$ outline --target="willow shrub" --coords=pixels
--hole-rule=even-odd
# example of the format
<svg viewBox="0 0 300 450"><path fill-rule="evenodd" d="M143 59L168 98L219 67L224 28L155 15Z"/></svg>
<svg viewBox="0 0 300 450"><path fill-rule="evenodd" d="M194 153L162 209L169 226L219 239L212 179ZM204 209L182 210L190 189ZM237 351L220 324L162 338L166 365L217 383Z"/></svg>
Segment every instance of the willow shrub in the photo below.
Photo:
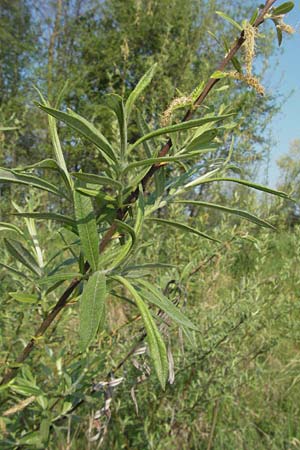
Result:
<svg viewBox="0 0 300 450"><path fill-rule="evenodd" d="M196 207L212 208L241 217L260 226L273 229L270 223L247 211L198 200L203 185L225 181L235 183L286 198L287 194L229 175L236 169L230 161L234 146L235 113L229 105L223 105L214 111L197 110L218 80L234 78L247 83L263 95L263 89L251 72L257 28L268 18L275 22L279 43L286 26L281 19L293 6L292 1L273 8L274 1L269 1L255 12L251 20L239 24L222 13L218 13L239 30L241 34L206 84L202 82L188 99L176 99L164 114L165 127L152 130L138 108L144 91L155 75L156 65L150 68L126 100L115 94L106 95L104 103L115 114L117 135L112 143L90 122L73 111L61 111L51 106L40 93L41 102L36 105L48 115L54 157L27 167L0 170L0 182L14 183L49 193L48 206L43 212L29 202L25 211L15 203L17 220L24 219L25 228L16 223L1 223L8 260L1 265L14 276L9 296L23 306L14 318L17 333L16 346L21 348L19 356L12 362L13 346L6 344L5 359L8 366L4 372L1 387L6 407L17 394L22 399L15 407L17 412L27 408L26 421L15 428L11 425L12 408L7 409L1 426L10 430L3 442L13 446L32 445L41 448L48 442L50 431L56 430L56 423L63 420L89 397L104 389L106 401L98 416L108 415L112 389L122 382L122 378L109 377L109 381L92 384L97 373L103 373L109 358L114 367L109 374L115 374L123 365L107 344L110 338L105 323L113 304L113 297L126 304L126 321L117 333L126 327L128 336L137 335L137 341L132 351L132 340L123 342L125 360L138 351L147 352L162 389L173 380L173 361L165 341L171 319L191 343L200 329L177 304L168 298L168 291L154 281L155 270L173 268L174 261L162 262L154 254L154 261L143 261L141 257L146 246L145 234L153 226L179 230L195 238L216 241L215 237L189 225L187 213L182 214L181 220L171 220L165 213L167 205L184 205L183 212ZM57 130L57 121L72 129L74 135L95 146L95 157L103 161L102 173L69 172ZM59 343L59 353L54 355L51 345L57 340L55 327L47 344L42 337L60 312L66 335ZM59 237L44 249L40 230L56 232L56 227L42 226L41 221L60 223ZM57 374L63 377L63 385L57 395L47 396L47 382L52 393L51 377L54 359ZM181 122L169 125L175 110L190 106ZM214 158L214 153L225 146L229 136L231 140L228 157L224 159ZM48 359L40 355L37 361L27 359L34 348L42 346L47 353ZM235 54L244 46L245 73ZM31 330L32 316L43 319L35 334ZM128 139L129 129L134 124L138 137ZM21 328L30 335L27 345L20 333ZM229 63L233 64L235 71L224 72ZM76 323L77 312L79 316L78 332L73 329ZM98 344L106 340L105 353ZM95 439L101 439L101 425ZM161 251L168 252L161 241ZM145 339L146 345L138 348Z"/></svg>

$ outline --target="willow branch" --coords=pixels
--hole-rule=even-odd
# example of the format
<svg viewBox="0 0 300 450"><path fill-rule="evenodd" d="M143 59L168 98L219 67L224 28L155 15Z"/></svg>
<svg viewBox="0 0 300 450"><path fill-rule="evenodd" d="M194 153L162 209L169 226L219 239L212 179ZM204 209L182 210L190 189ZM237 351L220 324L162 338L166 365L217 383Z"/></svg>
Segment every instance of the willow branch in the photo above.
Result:
<svg viewBox="0 0 300 450"><path fill-rule="evenodd" d="M55 306L44 320L33 338L32 338L16 360L17 364L25 361L32 351L38 338L44 334L60 312L67 304L70 300L71 295L81 281L75 278L61 296ZM196 108L202 104L219 79L217 78L210 78L207 82L199 96L191 107L186 113L181 122L187 122L192 116ZM245 41L244 36L243 30L239 37L235 42L216 69L221 71L230 63L232 59L239 50ZM128 211L130 205L134 203L138 197L139 191L138 187L132 191L125 201L125 207L117 210L117 218L122 221ZM101 253L105 250L116 230L116 225L114 221L110 227L104 235L100 243L99 250ZM264 18L276 0L267 0L264 6L260 12L253 26L257 27L264 22ZM153 164L142 180L141 182L144 190L156 171L160 169L160 164ZM8 371L1 380L0 385L6 384L16 376L18 369L17 367ZM172 146L172 142L170 138L161 149L158 156L163 157L168 153ZM89 268L88 263L85 264L85 274Z"/></svg>

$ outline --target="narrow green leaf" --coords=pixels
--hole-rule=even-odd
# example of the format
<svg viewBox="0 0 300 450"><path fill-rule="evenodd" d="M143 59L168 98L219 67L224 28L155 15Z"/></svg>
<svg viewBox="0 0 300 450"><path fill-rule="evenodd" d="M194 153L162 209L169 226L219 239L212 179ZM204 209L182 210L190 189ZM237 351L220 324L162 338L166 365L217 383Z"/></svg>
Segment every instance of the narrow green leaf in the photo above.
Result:
<svg viewBox="0 0 300 450"><path fill-rule="evenodd" d="M196 229L184 224L164 219L156 218L148 218L145 220L149 221L153 221L159 223L157 224L167 225L178 229L182 231L192 233L202 237L216 242L220 242L220 241Z"/></svg>
<svg viewBox="0 0 300 450"><path fill-rule="evenodd" d="M89 197L84 196L75 190L74 195L75 214L77 223L78 232L81 242L83 252L91 267L93 271L97 270L99 255L99 238L97 230L97 226L92 203Z"/></svg>
<svg viewBox="0 0 300 450"><path fill-rule="evenodd" d="M40 279L39 282L40 285L44 285L55 284L59 282L68 281L78 278L78 279L82 278L82 274L77 272L65 272L63 273L57 273L53 275L50 275L46 277Z"/></svg>
<svg viewBox="0 0 300 450"><path fill-rule="evenodd" d="M33 175L25 174L18 173L17 171L1 168L0 169L0 182L6 183L7 182L13 183L22 184L45 190L54 194L58 196L62 196L66 198L66 195L54 185L48 182Z"/></svg>
<svg viewBox="0 0 300 450"><path fill-rule="evenodd" d="M135 224L134 229L137 236L141 233L145 214L145 209L144 196L141 185L140 184L139 195L136 203L136 207L137 211Z"/></svg>
<svg viewBox="0 0 300 450"><path fill-rule="evenodd" d="M90 197L96 197L100 195L101 194L101 190L92 189L79 187L76 187L76 191L80 193L85 196Z"/></svg>
<svg viewBox="0 0 300 450"><path fill-rule="evenodd" d="M191 152L195 151L193 150L198 150L199 146L201 146L210 142L216 137L218 130L216 129L211 129L213 130L208 130L198 136L189 143L186 148L186 151Z"/></svg>
<svg viewBox="0 0 300 450"><path fill-rule="evenodd" d="M290 199L289 195L281 191L278 191L262 185L245 180L236 178L226 177L221 177L219 178L214 178L202 179L194 182L188 183L185 187L185 189L197 186L198 185L207 183L214 182L226 181L233 182L250 187L254 189L272 194L286 199Z"/></svg>
<svg viewBox="0 0 300 450"><path fill-rule="evenodd" d="M154 137L166 134L170 134L175 132L187 130L193 128L198 127L207 123L213 122L217 122L233 116L233 114L225 114L227 115L222 115L214 117L206 117L192 120L185 122L180 123L155 130L139 138L136 142L131 145L130 150L136 147L142 143Z"/></svg>
<svg viewBox="0 0 300 450"><path fill-rule="evenodd" d="M39 104L38 105L40 108L57 119L62 121L71 128L76 131L90 142L96 145L100 150L102 155L110 165L112 161L116 162L117 160L113 149L109 143L99 130L91 123L82 117L71 110L67 113Z"/></svg>
<svg viewBox="0 0 300 450"><path fill-rule="evenodd" d="M195 158L202 154L216 150L216 147L211 147L207 148L178 154L174 156L164 157L152 158L133 162L124 168L124 174L130 171L134 168L144 166L151 166L154 164L158 165L160 164L162 165L183 160L187 160Z"/></svg>
<svg viewBox="0 0 300 450"><path fill-rule="evenodd" d="M4 241L6 247L10 254L30 270L34 273L40 277L42 274L41 270L32 254L19 242L14 240L9 240L5 238Z"/></svg>
<svg viewBox="0 0 300 450"><path fill-rule="evenodd" d="M180 325L182 325L194 330L198 331L198 328L182 313L180 309L173 304L171 300L164 296L163 293L152 284L145 280L139 280L138 284L142 286L146 289L142 289L140 293L143 298L151 303L153 303L170 316L170 318Z"/></svg>
<svg viewBox="0 0 300 450"><path fill-rule="evenodd" d="M80 340L80 346L83 351L87 349L95 337L100 323L103 319L105 308L106 286L106 280L105 275L98 271L93 274L89 279L83 291L80 302L80 326L79 330Z"/></svg>
<svg viewBox="0 0 300 450"><path fill-rule="evenodd" d="M23 237L24 235L24 234L19 227L15 226L15 225L3 222L0 222L0 232L3 231L13 231L19 234L19 235Z"/></svg>
<svg viewBox="0 0 300 450"><path fill-rule="evenodd" d="M272 15L280 15L285 14L291 11L294 7L294 2L285 2L272 10Z"/></svg>
<svg viewBox="0 0 300 450"><path fill-rule="evenodd" d="M132 239L132 245L134 245L136 241L136 234L134 228L131 227L131 226L124 222L117 219L115 219L115 223L117 224L117 227L125 231L130 234L130 235Z"/></svg>
<svg viewBox="0 0 300 450"><path fill-rule="evenodd" d="M278 25L277 27L278 23L277 20L273 20L273 23L274 21L277 37L278 45L281 46L283 38L283 34L281 29Z"/></svg>
<svg viewBox="0 0 300 450"><path fill-rule="evenodd" d="M234 26L240 31L243 31L243 28L234 20L226 14L220 11L216 11L216 15L217 14L224 19L230 23Z"/></svg>
<svg viewBox="0 0 300 450"><path fill-rule="evenodd" d="M56 161L63 174L63 177L67 187L72 190L73 184L66 165L64 157L59 138L56 125L56 121L52 116L48 115L49 130L52 143L54 150ZM39 90L35 87L40 97L42 102L45 107L50 107L49 103L43 96Z"/></svg>
<svg viewBox="0 0 300 450"><path fill-rule="evenodd" d="M143 269L168 269L168 268L172 269L177 267L176 265L164 263L144 263L146 264L141 264L130 266L128 265L124 268L123 273L127 273L131 271L135 271Z"/></svg>
<svg viewBox="0 0 300 450"><path fill-rule="evenodd" d="M39 298L38 296L33 294L29 294L17 292L9 292L9 295L14 299L19 302L23 303L34 304L38 302Z"/></svg>
<svg viewBox="0 0 300 450"><path fill-rule="evenodd" d="M178 201L173 202L176 203L181 203L189 205L201 206L209 208L215 209L235 215L239 216L243 218L260 226L273 229L277 229L272 225L266 221L261 219L254 215L246 211L238 209L226 207L225 206L207 202L197 201L184 200L180 200Z"/></svg>
<svg viewBox="0 0 300 450"><path fill-rule="evenodd" d="M10 271L16 275L24 278L28 280L30 280L30 278L22 272L12 267L0 262L0 267L2 267L9 271Z"/></svg>
<svg viewBox="0 0 300 450"><path fill-rule="evenodd" d="M72 175L78 179L87 183L101 185L106 185L111 186L117 189L122 189L122 184L116 180L113 179L105 176L102 176L94 174L85 173L79 172L71 173L71 175Z"/></svg>
<svg viewBox="0 0 300 450"><path fill-rule="evenodd" d="M39 243L37 229L36 230L36 225L34 219L25 217L25 221L29 234L31 237L33 244L35 252L36 259L40 268L44 267L43 254L42 250ZM14 207L18 212L19 213L24 213L23 209L15 202L13 200L12 203Z"/></svg>
<svg viewBox="0 0 300 450"><path fill-rule="evenodd" d="M0 130L1 132L6 131L13 131L19 129L19 127L2 127L1 125Z"/></svg>
<svg viewBox="0 0 300 450"><path fill-rule="evenodd" d="M120 136L121 148L121 160L125 160L124 159L126 153L127 141L127 135L126 116L125 109L122 97L116 94L109 94L105 96L104 102L116 115L118 120Z"/></svg>
<svg viewBox="0 0 300 450"><path fill-rule="evenodd" d="M133 297L139 310L143 320L147 334L148 341L151 358L159 380L163 389L165 389L165 387L168 375L168 364L167 353L166 348L164 342L150 313L146 305L135 288L124 278L120 276L114 276L113 278L118 281L126 287Z"/></svg>
<svg viewBox="0 0 300 450"><path fill-rule="evenodd" d="M253 26L259 14L259 8L256 8L256 9L253 14L249 22L252 26Z"/></svg>
<svg viewBox="0 0 300 450"><path fill-rule="evenodd" d="M116 255L113 255L113 259L110 263L110 270L114 270L115 269L126 260L130 253L133 247L133 243L131 235L128 240L125 244L121 246L120 250L118 251ZM100 261L101 267L103 267L102 264L106 263L106 258L102 261Z"/></svg>
<svg viewBox="0 0 300 450"><path fill-rule="evenodd" d="M227 73L219 70L218 70L214 72L213 72L210 77L210 78L217 79L222 79L227 77L228 75Z"/></svg>
<svg viewBox="0 0 300 450"><path fill-rule="evenodd" d="M127 120L128 122L134 104L138 98L145 89L150 83L155 73L157 67L157 63L155 63L143 76L139 81L138 83L134 89L130 94L126 102L125 107L126 114Z"/></svg>
<svg viewBox="0 0 300 450"><path fill-rule="evenodd" d="M56 213L30 212L25 212L21 213L13 213L12 215L21 217L34 219L37 220L52 220L64 223L67 225L70 225L74 227L76 223L72 218L62 214Z"/></svg>
<svg viewBox="0 0 300 450"><path fill-rule="evenodd" d="M14 169L14 172L21 172L25 170L34 169L40 169L40 168L44 169L48 169L52 170L61 171L61 169L58 164L56 160L49 158L44 160L43 160L33 164L24 166L19 168L19 167Z"/></svg>

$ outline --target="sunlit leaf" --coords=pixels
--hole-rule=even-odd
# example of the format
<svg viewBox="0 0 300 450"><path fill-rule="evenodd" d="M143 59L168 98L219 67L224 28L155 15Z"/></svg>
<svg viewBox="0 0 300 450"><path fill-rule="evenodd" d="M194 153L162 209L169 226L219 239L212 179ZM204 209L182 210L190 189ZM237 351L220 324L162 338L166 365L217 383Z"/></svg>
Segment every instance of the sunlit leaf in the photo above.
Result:
<svg viewBox="0 0 300 450"><path fill-rule="evenodd" d="M181 312L179 308L174 305L171 300L164 296L162 292L158 289L151 283L145 280L139 280L138 284L144 287L140 293L143 298L153 304L154 304L169 315L171 319L180 325L183 325L189 328L194 330L198 330L198 328Z"/></svg>
<svg viewBox="0 0 300 450"><path fill-rule="evenodd" d="M158 165L160 164L162 165L183 160L187 160L197 158L201 154L202 154L216 150L216 147L209 148L202 148L198 150L179 154L174 156L153 158L137 161L131 163L126 167L124 169L124 173L130 172L133 168L145 166L150 166L154 164Z"/></svg>
<svg viewBox="0 0 300 450"><path fill-rule="evenodd" d="M251 182L250 181L241 179L228 177L212 178L206 178L202 177L201 179L193 181L185 185L185 189L194 187L198 185L212 182L216 182L225 181L232 182L246 186L254 189L272 194L286 199L290 199L289 195L281 191L275 190L266 186Z"/></svg>
<svg viewBox="0 0 300 450"><path fill-rule="evenodd" d="M38 105L40 108L57 119L63 122L71 128L76 131L90 142L96 145L100 149L103 156L109 164L113 161L116 162L117 160L113 149L109 143L99 130L91 123L79 115L74 112L69 110L69 112L67 113L39 104Z"/></svg>
<svg viewBox="0 0 300 450"><path fill-rule="evenodd" d="M119 189L122 189L122 184L116 180L113 179L105 176L102 176L94 174L84 173L80 172L76 172L71 175L78 179L87 183L93 184L106 185Z"/></svg>
<svg viewBox="0 0 300 450"><path fill-rule="evenodd" d="M23 303L34 304L38 302L39 298L37 295L24 293L16 292L9 292L9 295L14 299L19 302Z"/></svg>
<svg viewBox="0 0 300 450"><path fill-rule="evenodd" d="M126 287L133 297L142 317L146 330L150 353L154 367L156 371L159 380L163 389L165 389L165 387L168 375L168 363L166 347L149 310L136 289L132 285L129 281L124 278L120 276L114 276L113 278L121 283Z"/></svg>
<svg viewBox="0 0 300 450"><path fill-rule="evenodd" d="M234 208L225 207L225 206L212 203L199 201L183 200L178 200L180 201L175 201L175 203L181 203L189 205L200 206L208 208L216 209L227 213L239 216L247 220L256 224L257 225L268 228L275 229L275 227L266 221L261 219L258 217L246 211Z"/></svg>
<svg viewBox="0 0 300 450"><path fill-rule="evenodd" d="M104 99L104 103L112 110L113 110L117 117L118 121L120 134L121 149L121 160L125 160L124 159L126 153L127 141L127 134L126 117L125 109L122 97L116 94L107 94Z"/></svg>
<svg viewBox="0 0 300 450"><path fill-rule="evenodd" d="M126 114L127 118L127 122L128 121L133 107L136 101L141 94L150 83L155 73L157 67L157 63L155 63L143 76L139 81L135 88L134 89L130 94L126 102L125 107Z"/></svg>
<svg viewBox="0 0 300 450"><path fill-rule="evenodd" d="M48 191L58 196L66 197L66 195L54 185L36 176L27 174L21 174L16 171L2 168L0 168L0 182L5 183L11 183L22 184Z"/></svg>
<svg viewBox="0 0 300 450"><path fill-rule="evenodd" d="M106 280L105 275L98 271L93 274L89 279L83 291L80 301L80 327L79 331L80 339L80 346L83 351L87 349L95 337L100 323L102 321L105 310L106 286Z"/></svg>
<svg viewBox="0 0 300 450"><path fill-rule="evenodd" d="M234 20L226 14L220 11L216 11L216 15L217 14L224 19L230 23L240 31L243 31L243 28Z"/></svg>
<svg viewBox="0 0 300 450"><path fill-rule="evenodd" d="M84 196L75 190L74 195L75 214L76 218L78 231L80 238L83 251L85 256L93 270L93 272L97 270L99 255L99 238L97 230L97 226L92 203L89 197Z"/></svg>
<svg viewBox="0 0 300 450"><path fill-rule="evenodd" d="M0 222L0 232L3 231L13 231L19 234L19 235L23 237L24 235L24 234L20 228L12 224L3 222Z"/></svg>
<svg viewBox="0 0 300 450"><path fill-rule="evenodd" d="M272 10L272 15L280 15L285 14L291 11L294 7L294 2L286 2L276 7Z"/></svg>
<svg viewBox="0 0 300 450"><path fill-rule="evenodd" d="M212 117L206 117L192 120L185 122L180 123L155 130L143 136L130 146L130 150L136 147L145 141L157 136L168 134L173 134L171 133L182 131L201 126L201 125L212 122L217 122L233 116L233 114L226 114L228 115L223 115Z"/></svg>
<svg viewBox="0 0 300 450"><path fill-rule="evenodd" d="M182 223L177 222L159 218L148 218L145 220L149 221L153 221L158 223L158 224L170 226L180 230L184 232L192 233L204 238L217 242L221 242L220 241L196 229Z"/></svg>
<svg viewBox="0 0 300 450"><path fill-rule="evenodd" d="M16 216L38 220L51 220L60 222L75 227L76 223L72 218L62 214L56 213L50 213L44 212L46 213L40 212L25 212L21 213L13 213L14 216Z"/></svg>
<svg viewBox="0 0 300 450"><path fill-rule="evenodd" d="M4 240L6 247L10 254L30 270L34 273L40 277L42 274L41 268L38 265L35 259L31 253L19 242L11 239L10 240L5 238Z"/></svg>

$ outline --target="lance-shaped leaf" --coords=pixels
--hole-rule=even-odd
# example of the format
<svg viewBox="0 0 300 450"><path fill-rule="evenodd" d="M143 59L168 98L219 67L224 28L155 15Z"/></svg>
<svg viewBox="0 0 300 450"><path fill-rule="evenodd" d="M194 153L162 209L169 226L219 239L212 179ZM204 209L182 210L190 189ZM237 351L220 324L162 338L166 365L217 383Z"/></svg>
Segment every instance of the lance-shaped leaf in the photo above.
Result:
<svg viewBox="0 0 300 450"><path fill-rule="evenodd" d="M9 295L17 301L22 303L33 304L37 303L39 299L39 297L38 296L34 294L30 294L17 292L10 292Z"/></svg>
<svg viewBox="0 0 300 450"><path fill-rule="evenodd" d="M287 199L291 200L291 199L288 194L284 192L272 189L266 186L251 182L250 181L241 179L228 177L208 178L204 178L204 176L203 176L198 179L191 182L184 186L184 189L188 189L196 186L202 184L213 182L227 181L232 182L246 186L254 189L268 193Z"/></svg>
<svg viewBox="0 0 300 450"><path fill-rule="evenodd" d="M114 276L113 278L123 284L128 290L132 295L139 310L143 320L146 330L150 353L152 360L154 366L159 380L163 389L165 389L166 382L168 375L168 363L166 347L149 310L137 291L126 279L120 276Z"/></svg>
<svg viewBox="0 0 300 450"><path fill-rule="evenodd" d="M134 228L133 228L128 224L124 222L117 219L115 219L115 223L117 224L117 227L121 229L130 234L130 235L132 239L132 245L134 245L136 241L136 234Z"/></svg>
<svg viewBox="0 0 300 450"><path fill-rule="evenodd" d="M174 305L171 300L164 296L163 293L152 284L145 280L139 280L139 285L143 286L144 289L141 289L140 293L143 298L153 304L157 306L162 310L168 314L171 319L172 319L181 326L182 325L194 330L198 330L198 328L181 312L179 308Z"/></svg>
<svg viewBox="0 0 300 450"><path fill-rule="evenodd" d="M96 335L100 322L102 322L105 311L106 285L106 279L104 274L98 271L97 270L89 279L83 290L80 302L80 326L79 330L80 340L80 346L83 351L87 349Z"/></svg>
<svg viewBox="0 0 300 450"><path fill-rule="evenodd" d="M30 270L34 273L40 277L42 274L41 268L38 265L35 259L31 253L19 242L14 240L10 240L5 238L4 240L6 247L10 254Z"/></svg>
<svg viewBox="0 0 300 450"><path fill-rule="evenodd" d="M39 267L43 268L44 264L43 257L43 253L39 243L35 222L32 218L25 218L25 221L29 234L31 237L34 246L35 252L35 254ZM24 213L23 209L17 204L13 201L12 202L12 203L14 207L18 212L19 213Z"/></svg>
<svg viewBox="0 0 300 450"><path fill-rule="evenodd" d="M0 129L1 133L3 131L13 131L19 129L19 127L2 127L1 125Z"/></svg>
<svg viewBox="0 0 300 450"><path fill-rule="evenodd" d="M146 166L150 166L154 164L158 165L162 165L183 160L187 160L199 157L199 155L216 150L216 146L212 146L203 149L203 148L196 151L180 154L174 156L166 157L151 158L134 162L129 164L124 170L124 174L128 172L132 169L137 167Z"/></svg>
<svg viewBox="0 0 300 450"><path fill-rule="evenodd" d="M75 227L76 223L72 218L62 214L57 213L37 212L23 212L21 213L13 213L12 215L21 217L34 219L37 220L51 220L60 222L70 226Z"/></svg>
<svg viewBox="0 0 300 450"><path fill-rule="evenodd" d="M19 271L13 267L12 267L0 262L0 268L2 267L18 276L19 276L28 280L30 280L30 278L26 275L23 272Z"/></svg>
<svg viewBox="0 0 300 450"><path fill-rule="evenodd" d="M139 235L142 229L143 222L144 216L144 199L143 195L142 190L140 190L138 199L136 203L136 218L134 228L131 227L127 224L116 219L117 226L123 229L129 233L129 238L127 242L123 245L121 247L120 251L112 261L110 269L115 269L127 260L131 253L134 248L136 241L137 236Z"/></svg>
<svg viewBox="0 0 300 450"><path fill-rule="evenodd" d="M58 171L61 171L61 169L58 164L54 159L49 158L44 160L43 160L36 163L20 167L15 168L14 171L15 172L23 172L24 170L35 169L46 169Z"/></svg>
<svg viewBox="0 0 300 450"><path fill-rule="evenodd" d="M58 134L57 129L56 122L54 118L50 115L48 115L49 130L52 143L56 160L57 163L62 173L64 181L67 187L72 190L73 186L72 180L69 174L65 161ZM45 107L50 107L49 102L45 99L40 91L35 87Z"/></svg>
<svg viewBox="0 0 300 450"><path fill-rule="evenodd" d="M80 279L82 278L82 274L81 274L77 272L63 272L65 273L60 272L50 276L44 277L39 280L39 284L44 285L55 284L59 282L68 281L75 279L75 278Z"/></svg>
<svg viewBox="0 0 300 450"><path fill-rule="evenodd" d="M181 203L189 205L201 206L209 208L215 209L235 215L239 216L243 218L260 226L273 229L277 229L272 225L266 221L261 219L258 217L246 211L238 209L226 207L225 206L207 202L197 201L184 200L180 200L178 201L173 202L176 203Z"/></svg>
<svg viewBox="0 0 300 450"><path fill-rule="evenodd" d="M20 236L24 237L24 234L19 227L15 226L15 225L3 222L0 222L0 232L3 231L12 231L18 233Z"/></svg>
<svg viewBox="0 0 300 450"><path fill-rule="evenodd" d="M90 198L82 195L76 191L74 193L75 217L76 215L77 227L83 252L91 267L93 271L97 270L99 255L99 238L97 230L96 221L93 208L92 202Z"/></svg>
<svg viewBox="0 0 300 450"><path fill-rule="evenodd" d="M97 128L91 123L85 119L71 110L67 113L39 104L38 105L40 108L57 119L63 122L71 128L76 131L90 142L96 145L100 150L102 155L110 165L112 161L116 162L116 157L113 149L107 140Z"/></svg>
<svg viewBox="0 0 300 450"><path fill-rule="evenodd" d="M204 124L212 122L217 122L233 116L233 114L226 114L228 115L223 115L212 117L206 117L192 120L185 122L183 122L158 129L151 132L143 136L130 146L130 150L136 147L142 143L157 136L159 136L167 134L171 134L175 132L188 130L189 129L204 125Z"/></svg>
<svg viewBox="0 0 300 450"><path fill-rule="evenodd" d="M204 132L200 135L194 138L187 146L185 150L189 152L192 152L205 144L212 141L216 136L218 131L217 129L211 129L213 130L208 130Z"/></svg>
<svg viewBox="0 0 300 450"><path fill-rule="evenodd" d="M280 15L285 14L291 11L294 7L294 2L286 2L273 9L272 14L275 15Z"/></svg>
<svg viewBox="0 0 300 450"><path fill-rule="evenodd" d="M118 122L119 126L121 149L121 160L125 160L124 159L126 153L127 141L127 135L126 116L125 109L122 97L116 94L109 94L105 96L104 102L116 115Z"/></svg>
<svg viewBox="0 0 300 450"><path fill-rule="evenodd" d="M202 237L216 242L220 242L220 241L194 228L189 226L182 223L177 222L159 218L148 218L145 220L149 221L153 221L158 223L159 224L170 226L178 229L184 232L187 232L195 234Z"/></svg>
<svg viewBox="0 0 300 450"><path fill-rule="evenodd" d="M135 102L144 90L150 83L155 73L157 67L157 63L155 63L143 76L139 81L135 88L134 89L130 94L126 102L125 107L126 114L127 118L127 122L129 119L129 117Z"/></svg>
<svg viewBox="0 0 300 450"><path fill-rule="evenodd" d="M80 172L72 173L72 175L78 179L87 183L101 185L107 185L113 187L117 189L122 189L122 184L116 180L115 180L111 178L94 174L84 173Z"/></svg>
<svg viewBox="0 0 300 450"><path fill-rule="evenodd" d="M234 26L240 31L243 31L243 28L234 20L226 14L220 11L216 11L216 15L217 14L224 19L230 23Z"/></svg>
<svg viewBox="0 0 300 450"><path fill-rule="evenodd" d="M15 171L2 168L0 168L0 182L5 183L11 183L22 184L45 190L54 194L58 196L62 196L66 197L64 193L59 190L56 186L48 182L33 175L26 174L22 174Z"/></svg>

